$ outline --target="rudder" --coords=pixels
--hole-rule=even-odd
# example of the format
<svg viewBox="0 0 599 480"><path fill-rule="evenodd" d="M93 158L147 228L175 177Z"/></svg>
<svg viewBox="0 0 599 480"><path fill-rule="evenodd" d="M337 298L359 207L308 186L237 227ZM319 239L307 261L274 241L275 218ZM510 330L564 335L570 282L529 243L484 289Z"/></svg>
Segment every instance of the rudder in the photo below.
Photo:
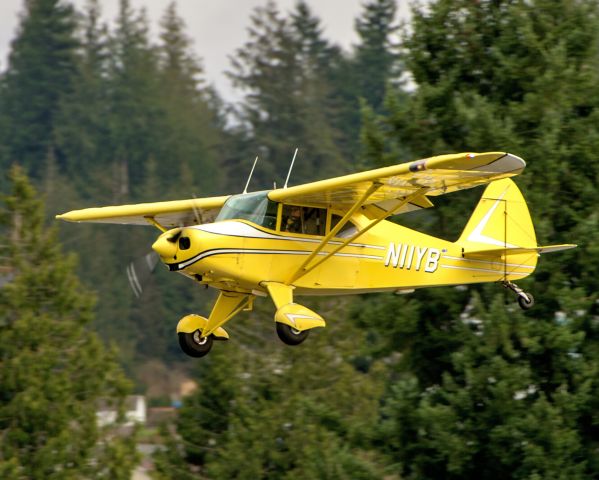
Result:
<svg viewBox="0 0 599 480"><path fill-rule="evenodd" d="M528 207L517 185L510 179L503 179L489 183L457 243L461 246L464 255L489 253L495 256L500 252L507 254L510 249L533 249L537 247L536 235Z"/></svg>

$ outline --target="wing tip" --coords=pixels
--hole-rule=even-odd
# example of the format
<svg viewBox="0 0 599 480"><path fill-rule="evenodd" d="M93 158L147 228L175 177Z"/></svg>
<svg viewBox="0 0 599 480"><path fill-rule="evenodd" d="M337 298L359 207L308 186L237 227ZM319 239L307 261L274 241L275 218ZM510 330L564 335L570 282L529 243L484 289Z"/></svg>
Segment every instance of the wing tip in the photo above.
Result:
<svg viewBox="0 0 599 480"><path fill-rule="evenodd" d="M468 154L475 158L477 155L481 157L492 155L493 156L497 155L497 157L492 159L486 163L472 169L472 170L488 172L499 174L509 174L516 175L522 172L526 166L526 162L519 156L506 152L491 152L493 153L473 154Z"/></svg>
<svg viewBox="0 0 599 480"><path fill-rule="evenodd" d="M67 222L78 223L82 220L81 219L77 214L81 211L73 210L75 211L71 211L60 214L55 215L55 219L65 221Z"/></svg>
<svg viewBox="0 0 599 480"><path fill-rule="evenodd" d="M523 169L526 167L526 163L524 159L516 155L509 153L505 152L505 157L509 159L512 163L516 165L519 164L521 169Z"/></svg>

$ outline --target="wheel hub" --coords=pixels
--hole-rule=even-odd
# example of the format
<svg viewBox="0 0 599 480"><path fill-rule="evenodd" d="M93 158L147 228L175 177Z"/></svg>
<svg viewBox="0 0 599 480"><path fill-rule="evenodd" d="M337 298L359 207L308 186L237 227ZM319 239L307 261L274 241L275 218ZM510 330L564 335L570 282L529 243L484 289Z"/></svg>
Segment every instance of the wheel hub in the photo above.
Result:
<svg viewBox="0 0 599 480"><path fill-rule="evenodd" d="M203 345L207 343L208 337L202 337L201 334L200 330L196 330L193 334L193 337L192 337L195 343L199 345Z"/></svg>

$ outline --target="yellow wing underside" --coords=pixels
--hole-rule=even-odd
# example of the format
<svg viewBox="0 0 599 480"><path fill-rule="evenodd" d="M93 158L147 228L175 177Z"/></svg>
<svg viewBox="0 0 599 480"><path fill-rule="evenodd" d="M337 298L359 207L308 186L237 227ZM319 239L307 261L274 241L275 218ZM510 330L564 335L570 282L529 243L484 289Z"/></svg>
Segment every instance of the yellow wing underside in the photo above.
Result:
<svg viewBox="0 0 599 480"><path fill-rule="evenodd" d="M375 184L379 187L363 201L362 206L379 211L398 213L434 206L427 197L439 195L488 183L492 181L516 175L524 169L526 163L517 156L502 152L466 153L443 155L368 171L271 191L267 194L271 200L287 204L297 204L325 208L332 207L341 211L349 211ZM65 221L147 225L154 222L165 228L212 222L229 196L207 198L93 208L68 212L56 217ZM409 196L409 201L397 208ZM422 195L413 195L421 190Z"/></svg>
<svg viewBox="0 0 599 480"><path fill-rule="evenodd" d="M444 155L369 171L272 191L268 194L271 200L287 203L294 203L322 207L333 206L340 210L347 210L369 189L373 182L382 184L363 204L372 205L389 212L404 199L420 190L426 191L425 195L412 200L395 213L401 213L434 205L425 197L436 196L489 183L489 182L519 174L525 168L525 162L517 156L502 152L490 152L486 153L467 153Z"/></svg>
<svg viewBox="0 0 599 480"><path fill-rule="evenodd" d="M174 227L186 225L208 223L214 220L228 196L205 198L126 205L92 208L71 211L61 215L57 215L58 219L74 222L87 222L138 225L150 225L153 221L164 227Z"/></svg>

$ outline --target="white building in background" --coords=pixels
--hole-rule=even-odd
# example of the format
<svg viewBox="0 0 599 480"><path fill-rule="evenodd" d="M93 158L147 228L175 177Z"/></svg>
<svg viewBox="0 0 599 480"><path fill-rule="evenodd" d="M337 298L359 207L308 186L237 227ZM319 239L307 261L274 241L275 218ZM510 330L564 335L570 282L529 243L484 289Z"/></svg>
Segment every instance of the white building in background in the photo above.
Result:
<svg viewBox="0 0 599 480"><path fill-rule="evenodd" d="M122 426L131 427L137 424L145 424L147 419L147 407L145 397L141 395L133 395L127 397L125 401L125 421ZM102 427L116 423L118 414L117 409L113 406L109 406L104 402L96 412L97 421L99 427Z"/></svg>

